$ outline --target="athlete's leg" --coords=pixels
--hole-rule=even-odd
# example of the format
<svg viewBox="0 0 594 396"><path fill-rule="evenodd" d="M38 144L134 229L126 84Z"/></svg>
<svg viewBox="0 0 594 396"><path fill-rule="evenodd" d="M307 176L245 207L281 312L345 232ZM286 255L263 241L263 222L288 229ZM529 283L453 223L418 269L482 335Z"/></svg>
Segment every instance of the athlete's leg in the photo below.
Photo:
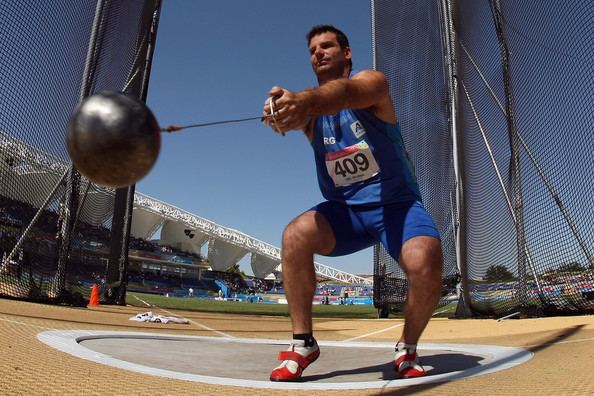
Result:
<svg viewBox="0 0 594 396"><path fill-rule="evenodd" d="M416 344L433 313L441 294L442 255L439 234L431 217L420 201L384 206L382 216L373 219L377 223L379 219L380 239L392 257L396 259L407 276L408 284L407 300L405 306L405 323L401 340L408 344Z"/></svg>
<svg viewBox="0 0 594 396"><path fill-rule="evenodd" d="M420 202L409 202L384 206L379 213L372 211L366 214L366 224L374 224L374 229L378 230L381 241L392 257L396 259L406 275L408 282L407 300L405 306L405 322L401 339L402 343L398 342L395 358L395 367L399 374L405 378L422 376L426 373L418 360L416 345L431 316L440 296L442 263L441 244L439 238L439 234L431 217Z"/></svg>
<svg viewBox="0 0 594 396"><path fill-rule="evenodd" d="M397 372L404 378L412 378L422 376L426 374L425 370L419 360L416 348L417 343L430 319L440 297L442 264L441 245L439 239L431 236L416 236L407 240L402 247L400 258L400 264L407 276L408 286L407 298L404 311L405 321L401 341L397 343L394 363Z"/></svg>
<svg viewBox="0 0 594 396"><path fill-rule="evenodd" d="M375 241L365 229L355 213L346 205L333 202L323 202L295 219L287 226L283 234L282 247L282 257L283 281L288 302L294 334L303 334L312 332L312 303L316 286L316 280L314 264L314 254L330 256L343 256L371 246Z"/></svg>
<svg viewBox="0 0 594 396"><path fill-rule="evenodd" d="M372 240L356 220L350 209L346 205L330 202L324 202L293 220L286 228L283 234L282 247L283 282L289 306L293 333L293 339L288 350L280 353L279 358L282 362L270 375L271 381L293 381L301 378L303 370L318 358L320 354L319 348L313 337L312 314L312 304L316 286L316 280L314 262L314 254L329 255L345 255L372 245Z"/></svg>
<svg viewBox="0 0 594 396"><path fill-rule="evenodd" d="M314 254L328 255L332 252L336 242L333 230L326 219L320 212L308 211L291 221L284 231L282 241L282 269L283 283L288 302L293 331L293 334L299 334L312 333L312 303L316 287L316 280L314 264Z"/></svg>
<svg viewBox="0 0 594 396"><path fill-rule="evenodd" d="M408 290L405 308L405 322L402 339L406 344L416 344L433 313L441 294L442 257L441 244L437 238L428 236L417 236L406 241L402 248L400 259L400 264L407 276L408 282Z"/></svg>

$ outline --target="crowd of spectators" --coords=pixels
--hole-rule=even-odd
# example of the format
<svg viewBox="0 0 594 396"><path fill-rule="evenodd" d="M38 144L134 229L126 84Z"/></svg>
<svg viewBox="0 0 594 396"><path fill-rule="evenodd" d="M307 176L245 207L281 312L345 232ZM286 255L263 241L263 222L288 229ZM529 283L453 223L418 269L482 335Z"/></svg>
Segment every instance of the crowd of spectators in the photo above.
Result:
<svg viewBox="0 0 594 396"><path fill-rule="evenodd" d="M230 295L237 295L244 294L250 296L258 294L283 294L284 290L281 283L258 278L245 279L239 274L234 272L214 271L207 271L202 273L202 280L186 278L185 275L183 279L176 275L169 275L160 271L156 272L151 272L147 271L143 275L130 273L130 275L137 282L141 280L146 285L154 285L158 283L160 288L156 291L163 291L167 288L187 288L191 287L196 290L205 288L209 291L218 291L219 289L213 281L217 280L224 283L228 287ZM316 296L322 296L322 303L329 304L331 300L341 304L351 304L354 297L370 297L374 294L371 286L350 285L346 285L327 283L317 285Z"/></svg>
<svg viewBox="0 0 594 396"><path fill-rule="evenodd" d="M10 262L6 261L0 272L11 275L16 274L20 277L23 271L28 271L32 276L34 267L47 268L53 261L55 255L52 249L55 245L57 215L49 210L45 210L27 236L11 258ZM6 197L0 197L0 258L4 262L20 240L25 229L29 224L38 210L26 203L10 199Z"/></svg>
<svg viewBox="0 0 594 396"><path fill-rule="evenodd" d="M16 243L25 227L30 223L37 211L34 207L26 203L0 196L0 255L8 253ZM191 287L193 289L207 288L211 290L216 287L213 280L200 280L196 275L194 280L189 273L182 276L178 273L163 271L139 271L129 270L129 282L159 292L164 292ZM55 206L45 210L36 223L33 230L31 241L26 244L28 252L43 253L48 259L56 256L46 249L55 248L59 211ZM220 280L226 284L232 294L250 294L284 293L282 284L269 280L256 278L246 279L236 272L209 271L211 278ZM92 225L79 220L75 229L74 237L84 249L89 248L87 243L100 244L110 246L111 230L102 225ZM155 241L150 241L139 238L130 237L129 249L148 252L158 255L183 257L202 260L201 255L184 252L169 245L161 245ZM326 283L319 286L316 294L328 297L333 296L340 296L346 294L351 296L358 295L365 296L371 293L370 288L354 287L350 290L339 285L334 285ZM77 275L83 268L71 268ZM36 246L37 242L43 242L43 248ZM101 263L96 264L98 268L105 264ZM84 255L80 253L81 260ZM165 262L169 257L164 257Z"/></svg>
<svg viewBox="0 0 594 396"><path fill-rule="evenodd" d="M131 236L129 242L129 248L131 249L144 251L149 252L158 252L158 245L155 243L144 239L136 238Z"/></svg>
<svg viewBox="0 0 594 396"><path fill-rule="evenodd" d="M29 224L37 212L38 209L27 203L0 196L0 225L15 227L21 228ZM51 210L46 209L38 219L35 225L36 228L42 231L50 233L55 233L57 229L57 222L58 216L56 212Z"/></svg>
<svg viewBox="0 0 594 396"><path fill-rule="evenodd" d="M160 244L155 241L149 241L144 239L136 238L131 236L130 238L129 247L130 249L148 252L157 254L174 255L180 257L188 258L196 260L203 260L203 257L199 254L186 252L169 245Z"/></svg>
<svg viewBox="0 0 594 396"><path fill-rule="evenodd" d="M241 293L248 292L248 288L244 280L240 275L236 273L222 272L217 271L217 278L223 281L230 289L232 293Z"/></svg>
<svg viewBox="0 0 594 396"><path fill-rule="evenodd" d="M29 225L37 213L38 209L27 203L0 196L0 229L5 229L6 234L8 229L12 229L12 233L23 231L25 227ZM41 237L48 240L54 240L58 231L59 208L48 208L43 211L36 221L33 228L33 236ZM77 221L74 237L81 242L90 241L108 244L110 240L110 230L102 225L92 225L81 221Z"/></svg>
<svg viewBox="0 0 594 396"><path fill-rule="evenodd" d="M274 283L273 281L257 278L252 278L248 283L249 287L250 285L256 293L266 293L270 291L274 288Z"/></svg>

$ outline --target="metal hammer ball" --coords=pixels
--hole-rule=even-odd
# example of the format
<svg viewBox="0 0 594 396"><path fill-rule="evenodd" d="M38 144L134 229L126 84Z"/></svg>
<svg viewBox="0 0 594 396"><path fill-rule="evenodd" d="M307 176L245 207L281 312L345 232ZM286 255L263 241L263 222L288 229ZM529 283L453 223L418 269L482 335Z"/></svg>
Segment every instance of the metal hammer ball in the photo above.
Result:
<svg viewBox="0 0 594 396"><path fill-rule="evenodd" d="M156 162L160 149L160 128L154 115L144 103L134 97L118 92L102 92L88 97L82 101L71 117L67 133L67 148L74 165L79 171L91 181L100 185L117 188L134 184L148 173Z"/></svg>

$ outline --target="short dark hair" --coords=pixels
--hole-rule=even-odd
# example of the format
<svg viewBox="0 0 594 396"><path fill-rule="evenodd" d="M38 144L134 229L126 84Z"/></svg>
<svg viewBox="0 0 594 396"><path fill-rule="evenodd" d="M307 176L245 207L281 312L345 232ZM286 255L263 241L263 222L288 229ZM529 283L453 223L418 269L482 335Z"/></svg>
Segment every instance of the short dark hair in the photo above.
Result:
<svg viewBox="0 0 594 396"><path fill-rule="evenodd" d="M308 44L309 45L313 37L320 34L327 32L331 32L335 33L338 42L341 48L343 49L347 47L350 47L349 42L347 36L343 32L332 25L323 24L321 25L317 25L311 28L311 29L306 36Z"/></svg>
<svg viewBox="0 0 594 396"><path fill-rule="evenodd" d="M313 37L326 32L331 32L335 34L338 42L341 48L344 49L350 46L347 36L340 30L333 25L325 24L320 24L322 25L317 25L311 28L306 36L308 47ZM352 60L349 60L349 65L352 69Z"/></svg>

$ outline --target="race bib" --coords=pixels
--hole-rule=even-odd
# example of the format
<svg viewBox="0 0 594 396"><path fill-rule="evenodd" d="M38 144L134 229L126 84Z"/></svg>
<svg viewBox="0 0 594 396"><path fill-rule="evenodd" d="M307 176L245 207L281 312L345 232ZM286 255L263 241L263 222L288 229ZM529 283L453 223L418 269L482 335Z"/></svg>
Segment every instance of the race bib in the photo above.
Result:
<svg viewBox="0 0 594 396"><path fill-rule="evenodd" d="M366 142L362 141L355 145L347 147L339 151L326 153L326 165L328 173L334 182L335 186L344 186L369 179L379 173L379 168L371 150Z"/></svg>

